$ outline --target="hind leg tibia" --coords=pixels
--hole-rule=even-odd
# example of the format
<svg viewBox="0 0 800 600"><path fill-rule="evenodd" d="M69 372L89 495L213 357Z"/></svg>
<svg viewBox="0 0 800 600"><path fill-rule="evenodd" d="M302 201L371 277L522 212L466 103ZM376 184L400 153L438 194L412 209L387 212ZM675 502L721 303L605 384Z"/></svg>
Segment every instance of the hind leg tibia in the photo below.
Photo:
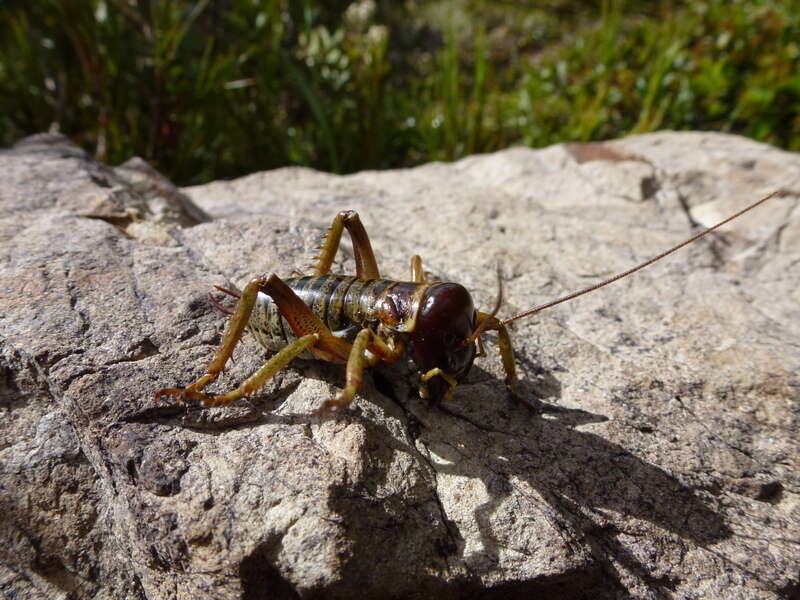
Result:
<svg viewBox="0 0 800 600"><path fill-rule="evenodd" d="M207 406L217 406L227 404L250 394L258 390L279 371L287 366L289 362L317 342L320 337L316 334L309 334L298 339L275 354L259 369L236 389L224 394L210 396L197 392L186 392L186 396L190 398L200 400Z"/></svg>
<svg viewBox="0 0 800 600"><path fill-rule="evenodd" d="M329 273L334 259L339 246L343 229L347 228L352 241L356 265L356 274L359 279L376 279L380 277L376 261L369 238L361 222L358 214L354 211L342 211L336 215L322 244L316 264L312 269L312 275L324 275Z"/></svg>

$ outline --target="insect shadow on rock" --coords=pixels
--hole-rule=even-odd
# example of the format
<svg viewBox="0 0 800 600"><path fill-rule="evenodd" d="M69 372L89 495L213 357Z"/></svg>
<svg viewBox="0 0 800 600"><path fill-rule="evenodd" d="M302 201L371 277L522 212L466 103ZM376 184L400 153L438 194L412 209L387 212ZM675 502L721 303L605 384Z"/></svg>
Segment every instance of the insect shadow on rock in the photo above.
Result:
<svg viewBox="0 0 800 600"><path fill-rule="evenodd" d="M471 369L475 357L485 353L481 338L486 331L496 331L507 387L512 396L519 399L515 389L516 371L508 324L601 288L646 267L715 230L765 202L778 193L774 192L726 219L652 258L601 282L501 320L496 317L502 302L502 288L500 284L496 306L488 313L476 310L469 292L457 282L427 281L419 255L411 258L411 281L396 281L382 278L367 234L356 211L344 211L337 214L321 246L310 275L283 279L274 274L252 279L240 293L217 287L221 291L238 298L230 319L221 344L204 375L185 388L165 388L156 392L156 397L174 396L179 403L189 399L201 400L207 406L224 405L255 392L296 357L311 358L346 365L346 386L336 397L323 403L316 413L323 414L349 406L362 384L364 370L381 362L395 363L409 353L420 373L420 397L434 399L447 398ZM220 395L208 395L201 391L220 374L247 328L265 349L277 352L235 390ZM356 276L334 274L330 271L345 228L352 238L356 267Z"/></svg>

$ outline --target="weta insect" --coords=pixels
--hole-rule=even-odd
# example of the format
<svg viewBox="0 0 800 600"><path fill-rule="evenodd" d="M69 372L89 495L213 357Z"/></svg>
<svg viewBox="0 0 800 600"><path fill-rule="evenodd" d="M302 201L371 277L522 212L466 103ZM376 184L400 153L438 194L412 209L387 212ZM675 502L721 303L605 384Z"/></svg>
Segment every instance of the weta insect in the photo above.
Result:
<svg viewBox="0 0 800 600"><path fill-rule="evenodd" d="M408 352L420 371L420 396L437 399L450 394L470 370L481 344L481 335L488 331L498 331L498 344L509 391L515 396L516 368L507 324L598 289L625 277L665 257L774 197L774 192L724 220L666 251L634 267L596 284L502 320L495 317L502 303L502 286L495 306L490 314L476 310L469 292L458 283L426 280L420 257L415 255L411 261L411 282L401 282L381 278L369 239L357 213L344 210L335 217L322 245L311 275L282 280L274 274L250 280L241 294L217 287L221 291L238 298L235 310L221 309L232 315L220 346L204 375L185 388L160 389L155 396L175 395L178 400L197 399L209 406L226 404L254 392L297 356L310 357L336 363L346 363L346 385L336 398L327 400L318 411L322 413L349 406L362 384L364 370L382 361L397 362ZM208 395L201 392L223 369L246 328L264 347L277 352L235 390L221 395ZM356 265L356 277L329 273L339 245L343 229L347 229L352 240Z"/></svg>

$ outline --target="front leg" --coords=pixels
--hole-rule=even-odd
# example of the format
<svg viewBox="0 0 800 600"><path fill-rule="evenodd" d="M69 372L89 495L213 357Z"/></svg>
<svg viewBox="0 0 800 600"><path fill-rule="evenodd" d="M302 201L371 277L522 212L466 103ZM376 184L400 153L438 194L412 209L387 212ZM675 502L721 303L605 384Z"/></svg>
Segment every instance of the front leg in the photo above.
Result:
<svg viewBox="0 0 800 600"><path fill-rule="evenodd" d="M510 395L515 399L521 401L516 390L516 369L513 349L508 329L500 321L490 314L478 312L478 323L481 324L487 319L490 321L485 330L496 330L498 333L498 346L505 374L505 384ZM477 341L480 343L480 337Z"/></svg>
<svg viewBox="0 0 800 600"><path fill-rule="evenodd" d="M517 393L516 384L517 379L515 361L511 340L507 329L504 325L500 325L497 330L498 332L498 345L504 370L506 374L505 383L509 393L514 399L522 401Z"/></svg>

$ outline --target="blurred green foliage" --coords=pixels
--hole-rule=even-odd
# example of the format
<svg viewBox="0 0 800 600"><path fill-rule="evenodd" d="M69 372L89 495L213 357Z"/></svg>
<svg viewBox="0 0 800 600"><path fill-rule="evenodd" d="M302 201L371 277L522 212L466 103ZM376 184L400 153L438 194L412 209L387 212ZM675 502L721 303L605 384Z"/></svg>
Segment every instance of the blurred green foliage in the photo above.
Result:
<svg viewBox="0 0 800 600"><path fill-rule="evenodd" d="M294 163L337 172L410 165L431 160L448 160L518 144L541 146L565 140L594 140L659 129L709 129L739 133L793 150L800 150L800 0L702 0L687 2L605 0L601 3L577 0L512 1L508 0L331 0L325 3L308 0L5 0L0 6L0 144L7 145L30 133L56 128L111 164L139 154L180 184L197 183Z"/></svg>

